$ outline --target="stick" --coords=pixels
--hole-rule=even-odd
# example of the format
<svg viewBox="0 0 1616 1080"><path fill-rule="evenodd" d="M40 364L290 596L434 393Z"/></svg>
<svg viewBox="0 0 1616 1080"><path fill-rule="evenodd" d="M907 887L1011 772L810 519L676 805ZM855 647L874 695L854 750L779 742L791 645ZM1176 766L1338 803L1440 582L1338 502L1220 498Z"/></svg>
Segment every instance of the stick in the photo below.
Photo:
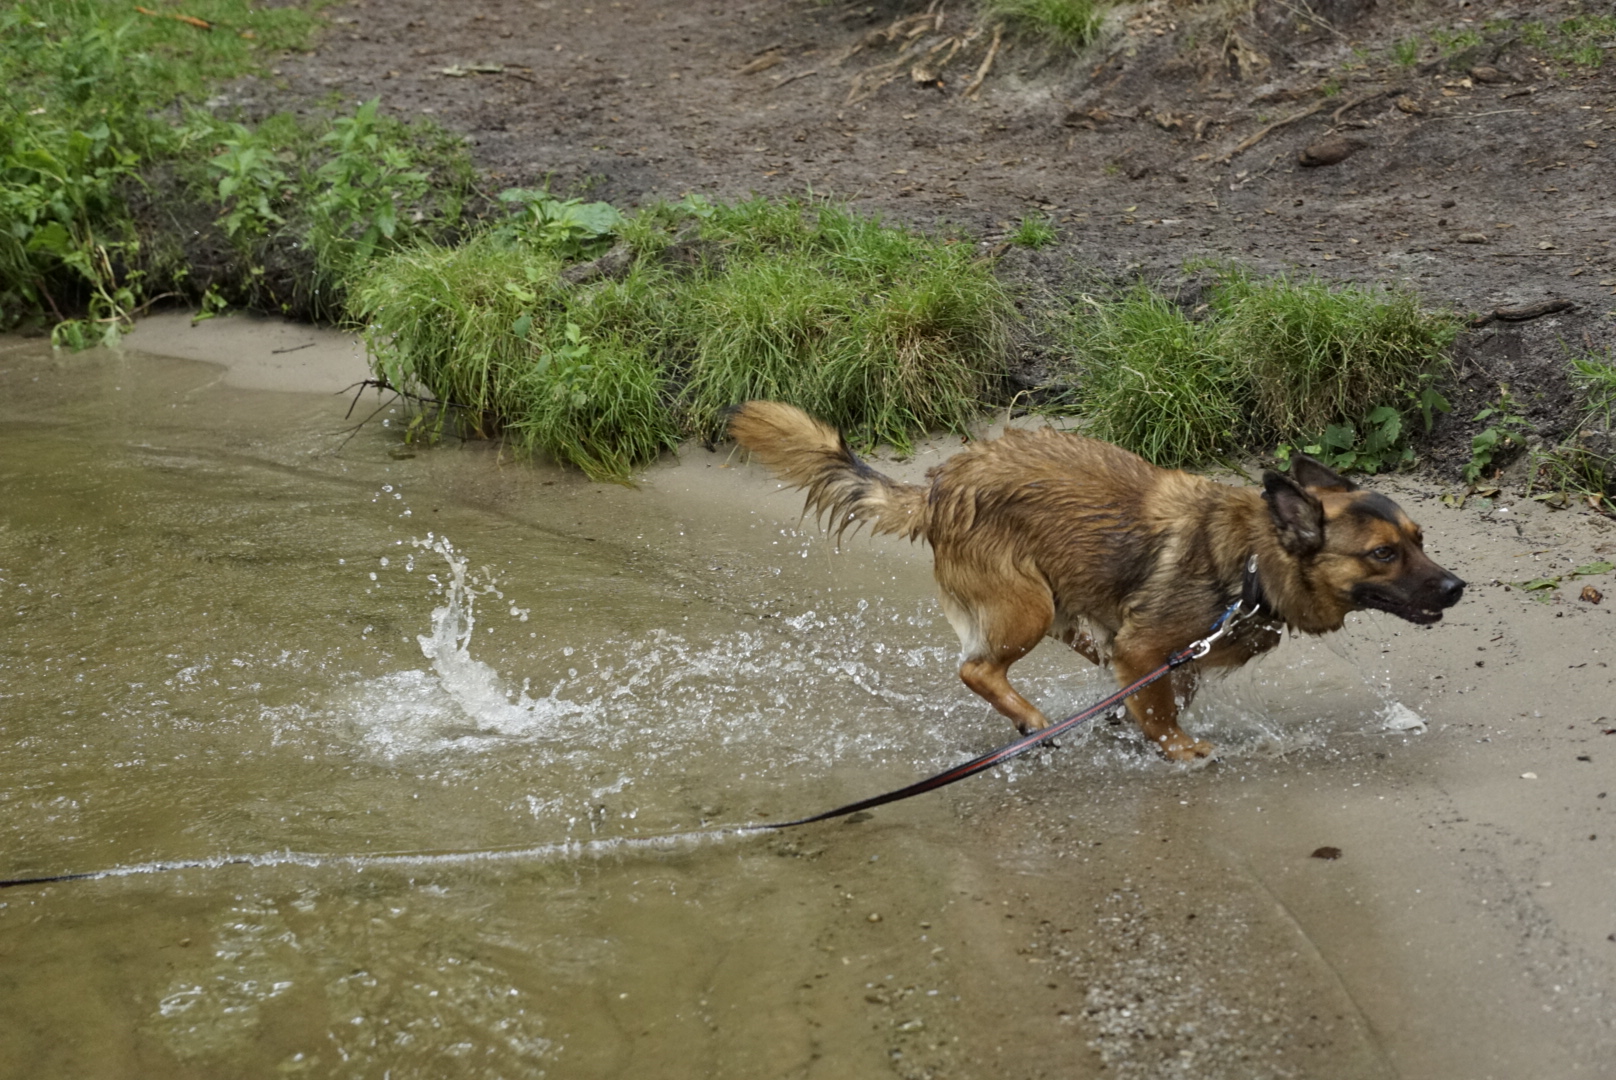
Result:
<svg viewBox="0 0 1616 1080"><path fill-rule="evenodd" d="M1001 43L1003 23L995 26L991 43L985 58L971 81L964 89L964 95L971 100L976 100L985 79L990 70Z"/></svg>
<svg viewBox="0 0 1616 1080"><path fill-rule="evenodd" d="M197 17L178 13L167 13L155 11L141 6L135 6L134 9L137 13L153 17L168 18L205 30L212 31L213 25Z"/></svg>
<svg viewBox="0 0 1616 1080"><path fill-rule="evenodd" d="M1216 160L1220 163L1228 163L1233 157L1250 149L1275 130L1311 116L1321 111L1330 104L1331 99L1327 98L1300 112L1274 122L1248 137L1222 157ZM1390 92L1384 88L1356 99L1341 106L1334 115L1338 117L1347 110L1365 102Z"/></svg>
<svg viewBox="0 0 1616 1080"><path fill-rule="evenodd" d="M769 86L765 87L764 92L769 92L779 88L789 83L818 74L818 69L811 69L793 75L781 78Z"/></svg>

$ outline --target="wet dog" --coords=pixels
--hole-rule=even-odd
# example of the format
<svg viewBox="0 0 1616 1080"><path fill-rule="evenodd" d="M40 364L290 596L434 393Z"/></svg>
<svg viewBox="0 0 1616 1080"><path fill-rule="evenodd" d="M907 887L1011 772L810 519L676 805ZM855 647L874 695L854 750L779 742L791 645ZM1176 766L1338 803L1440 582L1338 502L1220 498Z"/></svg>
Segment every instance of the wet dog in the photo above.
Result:
<svg viewBox="0 0 1616 1080"><path fill-rule="evenodd" d="M962 643L960 678L1025 734L1049 725L1044 715L1009 684L1007 670L1047 635L1065 643L1127 684L1161 666L1169 656L1206 635L1218 617L1242 596L1259 606L1260 618L1243 623L1199 661L1129 697L1127 708L1166 758L1186 761L1208 756L1213 747L1186 734L1177 723L1179 707L1192 696L1197 669L1236 667L1278 645L1284 629L1312 635L1335 631L1352 610L1379 609L1416 624L1433 624L1462 596L1465 583L1424 554L1422 531L1391 498L1358 487L1311 457L1296 457L1288 474L1265 472L1261 488L1231 486L1185 472L1162 469L1114 445L1051 430L1013 430L996 440L975 443L929 471L924 485L895 482L856 457L838 432L791 405L757 400L735 408L728 423L731 436L788 484L806 490L806 504L838 536L858 526L931 543L942 607Z"/></svg>

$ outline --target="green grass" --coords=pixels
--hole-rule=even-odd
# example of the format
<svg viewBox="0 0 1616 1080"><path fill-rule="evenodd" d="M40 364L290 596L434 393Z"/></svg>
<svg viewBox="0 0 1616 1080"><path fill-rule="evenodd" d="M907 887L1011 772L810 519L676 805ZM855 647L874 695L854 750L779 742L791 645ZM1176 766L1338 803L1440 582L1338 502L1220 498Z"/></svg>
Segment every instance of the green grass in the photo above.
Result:
<svg viewBox="0 0 1616 1080"><path fill-rule="evenodd" d="M902 448L929 430L964 431L1003 377L1008 300L987 269L974 263L969 245L926 237L826 203L756 201L716 205L694 200L621 218L585 251L572 246L579 239L500 227L457 247L418 246L377 261L352 293L352 312L365 323L379 372L395 387L457 406L451 411L474 434L505 434L521 449L544 452L599 479L620 479L683 436L718 437L727 407L756 396L792 402L846 431L857 444L887 442ZM565 286L559 273L616 240L631 263L620 279ZM682 263L663 257L675 243L696 256Z"/></svg>
<svg viewBox="0 0 1616 1080"><path fill-rule="evenodd" d="M120 194L151 161L171 155L182 141L175 134L172 107L199 100L211 85L250 70L275 51L306 46L317 23L309 11L291 8L256 11L244 0L200 0L185 11L216 25L211 32L167 18L140 15L127 5L96 0L37 0L12 5L0 14L0 80L7 88L0 110L0 324L11 325L30 314L60 320L79 314L113 330L139 296L139 282L118 271L135 253L135 237Z"/></svg>
<svg viewBox="0 0 1616 1080"><path fill-rule="evenodd" d="M1440 363L1458 330L1455 320L1422 313L1412 292L1330 285L1318 280L1296 281L1284 277L1258 280L1239 270L1225 272L1214 293L1213 307L1231 353L1240 357L1254 392L1253 433L1257 438L1290 441L1319 435L1332 423L1360 421L1379 405L1401 406L1408 395L1418 391L1418 376Z"/></svg>
<svg viewBox="0 0 1616 1080"><path fill-rule="evenodd" d="M1098 34L1106 5L1096 0L986 0L982 7L984 17L1004 19L1024 32L1060 46L1076 48L1089 44Z"/></svg>
<svg viewBox="0 0 1616 1080"><path fill-rule="evenodd" d="M1242 437L1249 390L1213 323L1191 321L1173 302L1141 284L1108 303L1091 299L1077 313L1071 341L1082 358L1084 382L1075 410L1086 422L1085 433L1124 446L1160 465L1172 467L1204 463L1236 447Z"/></svg>
<svg viewBox="0 0 1616 1080"><path fill-rule="evenodd" d="M210 31L104 0L33 0L0 13L0 75L8 89L0 110L0 329L26 322L53 324L56 342L76 346L114 339L133 311L159 295L178 296L214 310L229 303L329 319L339 317L346 284L372 257L408 239L457 226L474 181L461 141L425 124L406 125L379 114L375 101L343 114L296 119L282 114L250 127L201 106L216 83L259 68L269 55L310 45L322 0L297 8L253 9L243 0L199 0L182 10L213 25ZM230 265L193 268L185 252L185 238L203 238L192 247L214 248L204 233L222 232ZM130 202L143 203L146 221L138 220Z"/></svg>
<svg viewBox="0 0 1616 1080"><path fill-rule="evenodd" d="M1522 24L1520 30L1522 41L1527 45L1564 64L1587 69L1597 69L1603 66L1610 43L1616 39L1616 15L1596 15L1586 14L1553 22L1531 21Z"/></svg>
<svg viewBox="0 0 1616 1080"><path fill-rule="evenodd" d="M1075 312L1066 336L1068 363L1078 372L1078 390L1060 402L1083 417L1088 432L1124 446L1157 463L1172 466L1204 463L1239 447L1280 445L1282 458L1295 446L1341 467L1373 471L1410 457L1405 441L1415 415L1430 424L1432 411L1448 407L1432 387L1457 328L1451 316L1421 312L1411 294L1280 278L1258 280L1236 267L1220 271L1202 320L1192 320L1176 304L1142 284L1105 301L1090 299Z"/></svg>
<svg viewBox="0 0 1616 1080"><path fill-rule="evenodd" d="M1058 232L1050 218L1030 215L1022 218L1018 226L1005 238L1013 245L1037 250L1053 244L1058 238Z"/></svg>

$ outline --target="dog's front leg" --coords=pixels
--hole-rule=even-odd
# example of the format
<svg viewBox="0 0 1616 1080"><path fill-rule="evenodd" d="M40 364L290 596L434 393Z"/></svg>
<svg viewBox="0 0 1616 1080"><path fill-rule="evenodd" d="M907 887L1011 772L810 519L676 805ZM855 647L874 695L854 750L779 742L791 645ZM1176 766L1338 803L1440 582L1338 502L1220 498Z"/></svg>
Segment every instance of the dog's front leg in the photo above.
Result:
<svg viewBox="0 0 1616 1080"><path fill-rule="evenodd" d="M1127 699L1127 706L1149 740L1170 760L1191 761L1210 756L1215 748L1210 743L1194 739L1182 730L1177 723L1178 708L1171 677L1158 680ZM1113 658L1113 669L1120 683L1125 686L1148 674L1160 666L1162 660L1141 652L1126 652L1119 650Z"/></svg>

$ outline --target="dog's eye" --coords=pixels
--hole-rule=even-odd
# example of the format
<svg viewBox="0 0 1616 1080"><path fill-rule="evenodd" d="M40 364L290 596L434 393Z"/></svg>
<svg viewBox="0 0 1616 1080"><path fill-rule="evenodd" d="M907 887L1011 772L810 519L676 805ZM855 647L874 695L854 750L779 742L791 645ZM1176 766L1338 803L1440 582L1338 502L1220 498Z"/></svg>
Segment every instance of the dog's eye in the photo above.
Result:
<svg viewBox="0 0 1616 1080"><path fill-rule="evenodd" d="M1397 556L1397 552L1394 547L1387 545L1383 545L1374 549L1370 553L1370 557L1379 562L1388 563L1395 560Z"/></svg>

